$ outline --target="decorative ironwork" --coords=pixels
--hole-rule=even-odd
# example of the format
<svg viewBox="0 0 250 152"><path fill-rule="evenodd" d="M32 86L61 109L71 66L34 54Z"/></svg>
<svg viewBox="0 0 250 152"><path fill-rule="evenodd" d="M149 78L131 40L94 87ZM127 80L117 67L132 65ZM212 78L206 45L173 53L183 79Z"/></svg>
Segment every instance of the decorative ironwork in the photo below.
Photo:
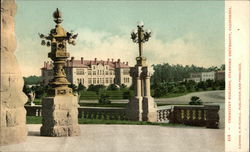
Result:
<svg viewBox="0 0 250 152"><path fill-rule="evenodd" d="M147 42L151 36L151 33L153 33L149 30L145 30L143 29L144 25L144 23L143 22L139 22L137 26L137 29L134 29L131 33L131 40L132 38L133 42L138 43L139 47L139 55L136 59L137 61L137 65L141 66L145 66L146 64L146 59L147 58L143 57L143 43Z"/></svg>

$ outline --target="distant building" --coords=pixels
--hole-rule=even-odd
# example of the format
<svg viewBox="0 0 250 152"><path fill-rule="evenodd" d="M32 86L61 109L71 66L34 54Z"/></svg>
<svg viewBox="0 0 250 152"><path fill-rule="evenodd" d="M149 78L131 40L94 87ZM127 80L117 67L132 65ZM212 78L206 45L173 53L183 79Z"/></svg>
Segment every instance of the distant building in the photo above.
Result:
<svg viewBox="0 0 250 152"><path fill-rule="evenodd" d="M189 78L185 78L184 81L188 81L191 80L197 82L197 83L202 81L211 80L215 81L216 80L225 80L225 71L213 71L209 72L203 72L191 73Z"/></svg>
<svg viewBox="0 0 250 152"><path fill-rule="evenodd" d="M225 71L217 71L215 75L216 80L225 80Z"/></svg>
<svg viewBox="0 0 250 152"><path fill-rule="evenodd" d="M68 81L72 83L72 84L79 85L80 83L87 87L92 84L95 85L102 85L107 86L111 84L117 84L119 85L124 84L129 87L132 83L132 79L129 74L130 68L128 64L128 62L121 62L119 58L117 61L116 61L108 59L107 61L99 60L98 61L96 57L94 60L84 60L83 56L80 60L76 60L72 56L71 59L66 61L66 64L64 68L67 76ZM48 84L53 77L53 66L52 62L44 62L44 67L40 69L42 73L42 80L44 85L48 85Z"/></svg>
<svg viewBox="0 0 250 152"><path fill-rule="evenodd" d="M215 72L213 71L211 72L202 72L201 75L201 81L211 80L215 80Z"/></svg>

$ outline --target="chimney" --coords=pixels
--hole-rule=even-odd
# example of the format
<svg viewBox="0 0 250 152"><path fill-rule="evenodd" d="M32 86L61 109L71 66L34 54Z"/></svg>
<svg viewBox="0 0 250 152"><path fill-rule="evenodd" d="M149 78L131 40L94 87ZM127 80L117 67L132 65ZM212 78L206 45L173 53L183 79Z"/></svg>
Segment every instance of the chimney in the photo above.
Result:
<svg viewBox="0 0 250 152"><path fill-rule="evenodd" d="M46 68L46 61L44 61L44 68Z"/></svg>
<svg viewBox="0 0 250 152"><path fill-rule="evenodd" d="M83 64L83 62L84 58L82 56L81 58L81 64Z"/></svg>
<svg viewBox="0 0 250 152"><path fill-rule="evenodd" d="M112 62L113 64L114 60L112 57Z"/></svg>
<svg viewBox="0 0 250 152"><path fill-rule="evenodd" d="M95 63L97 63L97 58L94 59Z"/></svg>
<svg viewBox="0 0 250 152"><path fill-rule="evenodd" d="M70 62L71 62L71 66L73 66L74 57L72 55Z"/></svg>
<svg viewBox="0 0 250 152"><path fill-rule="evenodd" d="M125 62L122 63L125 64Z"/></svg>
<svg viewBox="0 0 250 152"><path fill-rule="evenodd" d="M126 62L126 65L128 65L128 62Z"/></svg>
<svg viewBox="0 0 250 152"><path fill-rule="evenodd" d="M107 62L108 64L110 60L110 59L108 57Z"/></svg>
<svg viewBox="0 0 250 152"><path fill-rule="evenodd" d="M118 63L120 63L120 59L118 59Z"/></svg>

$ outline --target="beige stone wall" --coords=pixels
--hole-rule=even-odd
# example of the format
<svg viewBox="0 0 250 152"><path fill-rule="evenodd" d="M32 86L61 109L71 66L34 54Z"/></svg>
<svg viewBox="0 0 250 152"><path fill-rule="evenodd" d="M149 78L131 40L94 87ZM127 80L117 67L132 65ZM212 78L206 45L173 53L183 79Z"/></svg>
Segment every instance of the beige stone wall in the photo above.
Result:
<svg viewBox="0 0 250 152"><path fill-rule="evenodd" d="M1 102L0 133L0 145L2 145L21 142L26 140L27 133L26 124L26 112L24 108L24 105L27 100L27 98L22 91L23 85L23 80L16 57L15 58L14 52L16 48L16 42L14 28L14 17L16 13L16 5L15 0L2 0L1 3Z"/></svg>

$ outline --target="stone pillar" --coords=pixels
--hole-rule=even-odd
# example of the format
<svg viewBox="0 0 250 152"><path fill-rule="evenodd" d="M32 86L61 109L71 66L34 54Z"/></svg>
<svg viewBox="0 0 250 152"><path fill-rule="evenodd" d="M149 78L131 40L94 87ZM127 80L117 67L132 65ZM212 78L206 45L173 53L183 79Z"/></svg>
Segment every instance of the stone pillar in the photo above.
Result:
<svg viewBox="0 0 250 152"><path fill-rule="evenodd" d="M143 100L142 104L143 108L142 119L143 121L156 122L157 122L157 106L155 102L154 103L154 98L151 97L150 88L150 75L148 69L148 67L143 67L143 78L145 82L145 95L143 96Z"/></svg>
<svg viewBox="0 0 250 152"><path fill-rule="evenodd" d="M75 136L80 135L80 128L78 124L78 96L73 95L72 89L67 86L70 84L66 78L66 74L63 68L69 55L66 48L67 44L71 44L75 45L74 39L78 36L72 33L66 32L64 28L61 26L62 18L62 13L57 9L53 14L54 20L56 24L55 28L51 30L50 35L45 37L41 34L40 37L45 39L41 42L44 44L46 40L48 45L47 46L51 47L51 51L48 55L53 61L54 68L53 79L49 84L52 88L48 92L48 97L43 98L42 103L42 126L39 133L43 136Z"/></svg>
<svg viewBox="0 0 250 152"><path fill-rule="evenodd" d="M136 77L136 95L137 97L141 97L142 95L142 86L140 77L138 77L140 76Z"/></svg>
<svg viewBox="0 0 250 152"><path fill-rule="evenodd" d="M145 81L145 96L151 96L150 82L150 77L148 76L146 76Z"/></svg>
<svg viewBox="0 0 250 152"><path fill-rule="evenodd" d="M131 68L131 75L134 80L136 88L136 95L129 101L127 109L127 115L129 120L136 121L143 121L156 122L157 120L157 106L154 101L155 100L151 97L150 90L150 77L147 66L140 66L136 65L132 70Z"/></svg>
<svg viewBox="0 0 250 152"><path fill-rule="evenodd" d="M53 97L47 97L43 98L42 103L42 126L40 130L42 136L51 136L55 137L60 136L76 136L80 134L80 129L78 123L78 97L73 95L63 96L58 96L60 95Z"/></svg>
<svg viewBox="0 0 250 152"><path fill-rule="evenodd" d="M127 108L127 116L129 120L136 121L142 121L142 99L143 101L142 94L142 86L141 82L140 73L141 67L135 66L135 67L131 69L130 73L133 79L133 82L136 84L132 84L136 87L135 90L135 96L129 100L129 102Z"/></svg>
<svg viewBox="0 0 250 152"><path fill-rule="evenodd" d="M26 140L27 135L26 118L26 111L24 105L27 101L27 97L22 91L24 82L21 73L17 60L14 54L16 47L16 42L14 28L14 17L16 13L16 4L14 0L1 0L1 98L0 103L1 101L0 109L1 107L0 128L0 145L4 145L22 142Z"/></svg>

